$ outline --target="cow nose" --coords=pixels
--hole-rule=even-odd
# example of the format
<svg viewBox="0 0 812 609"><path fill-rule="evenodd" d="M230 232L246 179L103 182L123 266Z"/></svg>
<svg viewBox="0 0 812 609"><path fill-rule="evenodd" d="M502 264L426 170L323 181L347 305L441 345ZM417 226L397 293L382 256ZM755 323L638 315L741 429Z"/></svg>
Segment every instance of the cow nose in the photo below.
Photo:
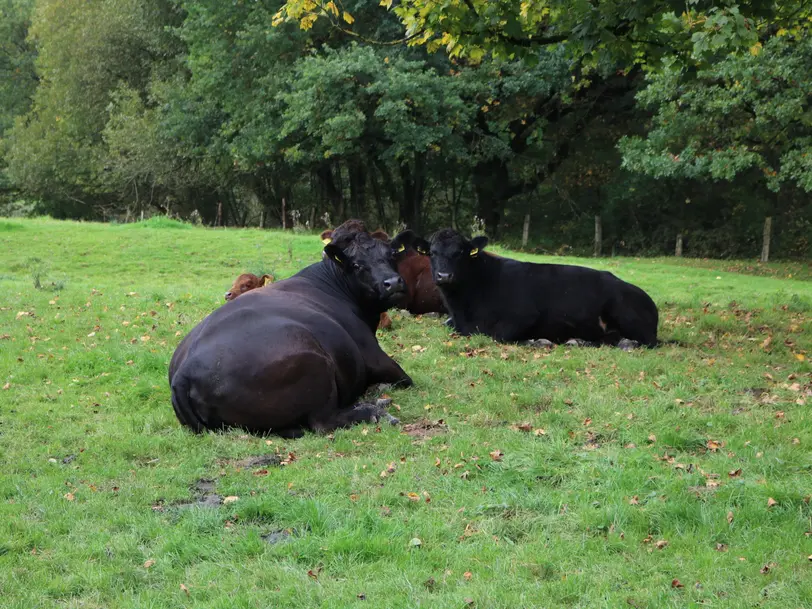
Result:
<svg viewBox="0 0 812 609"><path fill-rule="evenodd" d="M399 276L395 276L390 278L383 281L383 285L386 292L388 294L398 291L402 291L404 287L403 279Z"/></svg>
<svg viewBox="0 0 812 609"><path fill-rule="evenodd" d="M437 272L435 278L435 283L440 284L450 283L453 278L452 274L445 272Z"/></svg>
<svg viewBox="0 0 812 609"><path fill-rule="evenodd" d="M225 293L225 300L230 300L232 295L232 292L229 292Z"/></svg>

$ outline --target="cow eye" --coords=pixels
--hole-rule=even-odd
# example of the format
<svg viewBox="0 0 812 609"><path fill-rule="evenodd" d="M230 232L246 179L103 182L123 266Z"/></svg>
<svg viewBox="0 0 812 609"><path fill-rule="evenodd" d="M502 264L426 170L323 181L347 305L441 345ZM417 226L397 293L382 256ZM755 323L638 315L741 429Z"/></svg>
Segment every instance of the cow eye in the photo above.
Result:
<svg viewBox="0 0 812 609"><path fill-rule="evenodd" d="M243 292L246 290L246 286L245 285L241 285L243 286L240 286L240 291Z"/></svg>

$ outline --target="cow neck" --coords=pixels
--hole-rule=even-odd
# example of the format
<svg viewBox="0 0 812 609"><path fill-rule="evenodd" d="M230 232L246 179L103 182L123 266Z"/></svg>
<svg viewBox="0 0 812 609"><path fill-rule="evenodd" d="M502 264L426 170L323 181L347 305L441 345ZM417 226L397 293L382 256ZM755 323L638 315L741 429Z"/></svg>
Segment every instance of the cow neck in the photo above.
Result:
<svg viewBox="0 0 812 609"><path fill-rule="evenodd" d="M354 314L364 321L374 332L379 321L380 311L373 307L365 306L362 298L351 286L344 273L332 261L324 259L321 263L313 265L307 268L309 278L321 289L332 296L346 302L351 308Z"/></svg>
<svg viewBox="0 0 812 609"><path fill-rule="evenodd" d="M488 255L483 255L476 258L466 278L461 282L453 286L438 286L451 309L458 311L468 311L481 301L480 296L484 286L493 285L492 280L500 273L501 259Z"/></svg>

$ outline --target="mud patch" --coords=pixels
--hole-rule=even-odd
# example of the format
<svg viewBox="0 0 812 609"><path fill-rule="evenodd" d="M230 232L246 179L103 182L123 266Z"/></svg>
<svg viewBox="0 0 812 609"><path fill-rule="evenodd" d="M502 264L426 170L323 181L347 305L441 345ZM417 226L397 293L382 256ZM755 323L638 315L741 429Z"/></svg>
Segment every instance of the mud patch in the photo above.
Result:
<svg viewBox="0 0 812 609"><path fill-rule="evenodd" d="M402 426L402 432L414 438L421 439L427 438L442 434L447 433L448 429L443 419L438 420L434 422L424 419L417 422L408 424Z"/></svg>
<svg viewBox="0 0 812 609"><path fill-rule="evenodd" d="M180 509L186 509L194 507L209 508L218 508L222 503L222 497L214 492L216 487L216 481L209 479L201 478L195 484L191 486L191 491L198 496L190 501L183 501L175 503L171 506Z"/></svg>
<svg viewBox="0 0 812 609"><path fill-rule="evenodd" d="M279 466L282 461L282 456L273 453L264 455L248 457L237 460L231 460L224 462L227 464L237 468L248 468L274 466Z"/></svg>
<svg viewBox="0 0 812 609"><path fill-rule="evenodd" d="M271 545L287 542L297 532L292 529L281 529L279 530L273 531L263 535L261 537L265 542Z"/></svg>

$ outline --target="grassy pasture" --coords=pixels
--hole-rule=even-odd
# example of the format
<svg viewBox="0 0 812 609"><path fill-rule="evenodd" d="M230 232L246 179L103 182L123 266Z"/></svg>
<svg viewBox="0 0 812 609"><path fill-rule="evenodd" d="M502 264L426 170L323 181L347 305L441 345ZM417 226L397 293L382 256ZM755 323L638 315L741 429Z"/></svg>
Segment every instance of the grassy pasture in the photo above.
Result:
<svg viewBox="0 0 812 609"><path fill-rule="evenodd" d="M376 607L380 608L657 607L810 607L812 603L812 414L812 287L809 266L658 259L563 260L608 269L648 290L661 309L661 337L685 344L629 353L606 348L538 350L450 336L440 320L394 315L395 328L379 340L415 379L415 387L391 392L404 426L359 427L292 441L230 433L195 436L180 428L170 405L166 369L174 347L185 333L222 302L222 295L240 271L269 272L282 279L320 258L318 237L270 231L179 228L165 221L119 226L37 220L0 221L0 605L4 608L143 608ZM208 493L229 500L217 506L187 506Z"/></svg>

